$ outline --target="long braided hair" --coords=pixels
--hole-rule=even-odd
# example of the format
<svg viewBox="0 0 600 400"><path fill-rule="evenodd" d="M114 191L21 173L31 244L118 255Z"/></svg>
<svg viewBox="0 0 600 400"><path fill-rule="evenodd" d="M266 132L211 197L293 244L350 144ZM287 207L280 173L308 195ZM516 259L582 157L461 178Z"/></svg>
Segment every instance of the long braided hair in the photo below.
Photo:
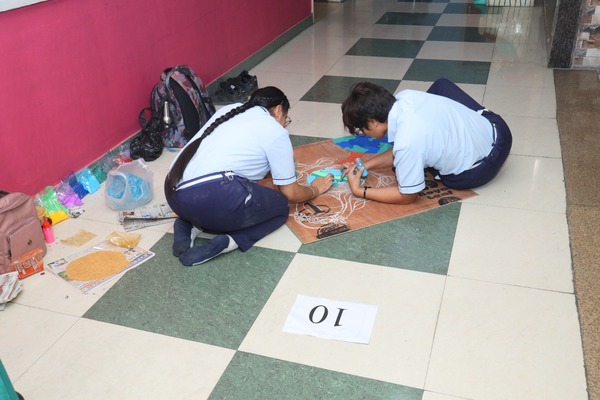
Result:
<svg viewBox="0 0 600 400"><path fill-rule="evenodd" d="M167 175L165 182L165 187L167 191L172 192L181 179L188 164L196 153L202 141L223 123L255 106L261 106L268 110L279 105L282 105L282 111L287 114L290 106L288 99L280 89L272 86L257 89L251 96L248 101L240 106L233 109L215 120L211 125L206 128L201 137L193 142L184 149Z"/></svg>

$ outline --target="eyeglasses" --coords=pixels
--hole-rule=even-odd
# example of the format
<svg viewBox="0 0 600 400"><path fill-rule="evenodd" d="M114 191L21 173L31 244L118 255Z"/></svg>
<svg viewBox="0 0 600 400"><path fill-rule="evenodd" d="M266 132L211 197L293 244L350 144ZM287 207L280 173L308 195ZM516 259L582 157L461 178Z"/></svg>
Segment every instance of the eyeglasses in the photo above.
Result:
<svg viewBox="0 0 600 400"><path fill-rule="evenodd" d="M287 115L283 126L286 127L290 125L292 121L292 119L288 116Z"/></svg>

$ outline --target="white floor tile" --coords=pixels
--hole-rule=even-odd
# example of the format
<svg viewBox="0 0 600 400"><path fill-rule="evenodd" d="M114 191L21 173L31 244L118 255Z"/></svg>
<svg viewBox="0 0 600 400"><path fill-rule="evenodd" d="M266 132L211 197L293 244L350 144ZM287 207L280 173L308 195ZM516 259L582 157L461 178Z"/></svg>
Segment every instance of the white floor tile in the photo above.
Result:
<svg viewBox="0 0 600 400"><path fill-rule="evenodd" d="M573 295L487 283L449 277L446 284L426 382L424 389L470 399L503 400L507 399L516 400L587 400L586 385L575 300Z"/></svg>
<svg viewBox="0 0 600 400"><path fill-rule="evenodd" d="M260 66L251 70L250 73L257 76L258 83L259 87L274 86L282 90L287 97L291 104L293 104L302 98L306 93L322 76L317 74L296 73L292 72L277 72L262 70ZM290 115L293 120L293 110L290 110Z"/></svg>
<svg viewBox="0 0 600 400"><path fill-rule="evenodd" d="M423 45L416 58L421 59L449 60L472 61L488 62L491 61L494 48L494 43L471 43L463 42L435 41L426 41Z"/></svg>
<svg viewBox="0 0 600 400"><path fill-rule="evenodd" d="M540 66L543 65L547 65L547 55L544 43L540 44L536 43L512 43L504 41L496 41L494 52L492 59L493 62L508 62L529 63Z"/></svg>
<svg viewBox="0 0 600 400"><path fill-rule="evenodd" d="M325 138L334 138L348 135L348 132L344 130L342 119L341 104L300 101L294 105L290 113L294 122L288 128L291 134Z"/></svg>
<svg viewBox="0 0 600 400"><path fill-rule="evenodd" d="M412 13L426 13L439 14L443 12L446 7L446 3L436 3L414 2L397 2L397 4L389 9L391 12Z"/></svg>
<svg viewBox="0 0 600 400"><path fill-rule="evenodd" d="M256 70L260 71L264 73L271 72L299 72L307 74L312 74L323 75L338 61L341 56L340 54L316 54L305 52L276 52L256 66Z"/></svg>
<svg viewBox="0 0 600 400"><path fill-rule="evenodd" d="M505 116L505 120L511 130L513 137L513 142L511 154L541 157L560 158L561 156L560 138L556 119L510 116Z"/></svg>
<svg viewBox="0 0 600 400"><path fill-rule="evenodd" d="M2 340L0 347L0 358L13 384L58 340L77 322L77 318L59 313L47 311L10 302L0 316L0 336Z"/></svg>
<svg viewBox="0 0 600 400"><path fill-rule="evenodd" d="M327 17L336 9L342 6L341 2L320 2L315 1L313 4L313 18L315 23Z"/></svg>
<svg viewBox="0 0 600 400"><path fill-rule="evenodd" d="M320 21L307 29L307 31L318 37L334 37L355 38L359 38L371 25L369 22L358 22L342 18L336 17L334 12L331 17L326 20Z"/></svg>
<svg viewBox="0 0 600 400"><path fill-rule="evenodd" d="M489 28L495 28L496 25L492 19L485 15L475 14L442 14L438 20L435 26L462 27L481 28L482 31L487 30L492 30Z"/></svg>
<svg viewBox="0 0 600 400"><path fill-rule="evenodd" d="M409 89L423 91L427 91L432 84L433 82L418 81L402 80L394 94L397 94L399 91Z"/></svg>
<svg viewBox="0 0 600 400"><path fill-rule="evenodd" d="M542 212L509 208L482 206L470 204L462 205L447 275L458 277L564 292L573 293L573 281L567 222L565 214Z"/></svg>
<svg viewBox="0 0 600 400"><path fill-rule="evenodd" d="M457 85L470 96L480 104L485 106L484 101L485 85L471 84L467 84L461 83Z"/></svg>
<svg viewBox="0 0 600 400"><path fill-rule="evenodd" d="M538 43L542 44L546 41L545 28L545 22L542 13L542 7L496 7L501 13L489 14L488 17L493 26L498 27L498 40L501 40L513 43Z"/></svg>
<svg viewBox="0 0 600 400"><path fill-rule="evenodd" d="M363 37L368 38L390 39L407 40L419 40L423 41L427 39L433 28L432 26L400 25L393 25L377 24L372 26L364 33Z"/></svg>
<svg viewBox="0 0 600 400"><path fill-rule="evenodd" d="M484 102L487 108L502 116L518 116L548 118L556 118L556 105L555 92L554 88L546 87L534 87L491 85L487 85Z"/></svg>
<svg viewBox="0 0 600 400"><path fill-rule="evenodd" d="M278 52L290 52L316 54L332 54L341 56L347 52L356 42L358 38L352 37L330 36L320 36L309 30L306 30L278 50Z"/></svg>
<svg viewBox="0 0 600 400"><path fill-rule="evenodd" d="M487 85L505 85L511 87L525 87L548 88L554 89L554 77L553 70L548 68L544 65L533 64L529 63L498 62L493 62L490 67Z"/></svg>
<svg viewBox="0 0 600 400"><path fill-rule="evenodd" d="M357 77L361 77L367 80L373 78L392 79L401 80L412 63L412 59L399 58L379 57L349 56L344 56L328 71L327 75Z"/></svg>
<svg viewBox="0 0 600 400"><path fill-rule="evenodd" d="M303 243L295 235L287 225L284 225L262 239L255 244L255 246L277 250L293 252L297 252Z"/></svg>
<svg viewBox="0 0 600 400"><path fill-rule="evenodd" d="M334 36L347 36L357 34L363 35L364 29L376 23L389 8L389 5L375 2L353 2L353 8L352 12L348 12L348 10L341 7L333 11L327 19L320 24L315 25L316 32L324 33L318 29L326 29L329 35Z"/></svg>
<svg viewBox="0 0 600 400"><path fill-rule="evenodd" d="M418 388L422 388L427 361L445 277L436 275L368 265L304 255L297 255L286 272L240 347L241 350L338 371ZM374 328L369 345L328 340L282 332L283 325L298 294L364 304L376 305L378 309Z"/></svg>
<svg viewBox="0 0 600 400"><path fill-rule="evenodd" d="M231 350L164 336L95 321L82 319L36 362L16 383L21 394L27 399L63 400L68 399L104 400L109 399L206 399L212 390L234 354Z"/></svg>
<svg viewBox="0 0 600 400"><path fill-rule="evenodd" d="M566 194L563 179L562 161L558 159L510 155L499 173L490 183L475 189L479 195L464 201L471 203L549 212L564 214L566 209Z"/></svg>
<svg viewBox="0 0 600 400"><path fill-rule="evenodd" d="M465 398L459 397L461 398L438 393L436 393L428 391L424 391L423 395L422 400L466 400Z"/></svg>

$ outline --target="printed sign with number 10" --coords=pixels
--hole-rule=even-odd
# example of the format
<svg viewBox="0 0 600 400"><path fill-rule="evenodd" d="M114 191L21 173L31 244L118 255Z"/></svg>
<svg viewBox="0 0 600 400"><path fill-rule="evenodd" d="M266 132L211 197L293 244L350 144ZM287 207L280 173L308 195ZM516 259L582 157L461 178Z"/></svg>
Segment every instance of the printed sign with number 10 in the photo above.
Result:
<svg viewBox="0 0 600 400"><path fill-rule="evenodd" d="M285 332L314 336L320 338L367 344L369 342L377 311L377 306L320 298L298 295L294 304L286 320L283 330Z"/></svg>

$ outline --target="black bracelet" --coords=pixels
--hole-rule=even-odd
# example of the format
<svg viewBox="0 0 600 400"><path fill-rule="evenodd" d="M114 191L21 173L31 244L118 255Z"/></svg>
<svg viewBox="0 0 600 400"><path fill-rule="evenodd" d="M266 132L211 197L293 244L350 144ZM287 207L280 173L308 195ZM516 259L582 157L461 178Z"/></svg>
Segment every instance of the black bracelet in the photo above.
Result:
<svg viewBox="0 0 600 400"><path fill-rule="evenodd" d="M372 188L369 186L364 186L363 197L363 199L366 199L366 195L367 189Z"/></svg>

